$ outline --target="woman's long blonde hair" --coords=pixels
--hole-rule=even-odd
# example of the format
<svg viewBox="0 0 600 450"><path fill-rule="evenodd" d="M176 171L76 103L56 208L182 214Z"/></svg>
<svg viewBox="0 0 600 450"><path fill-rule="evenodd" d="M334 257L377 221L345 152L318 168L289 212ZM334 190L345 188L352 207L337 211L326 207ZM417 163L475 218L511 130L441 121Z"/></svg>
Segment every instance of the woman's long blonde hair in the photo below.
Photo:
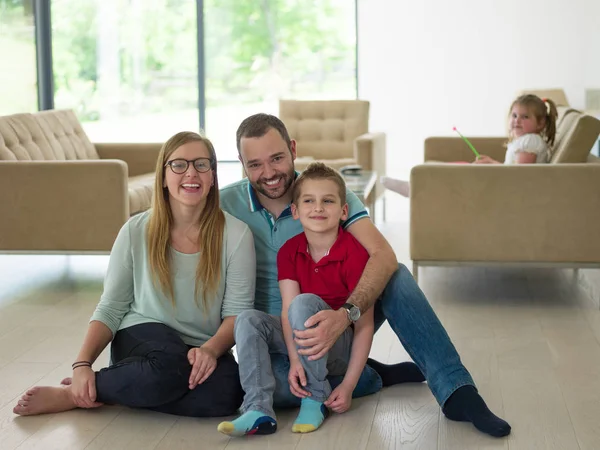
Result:
<svg viewBox="0 0 600 450"><path fill-rule="evenodd" d="M159 288L171 301L175 305L174 293L171 270L171 250L170 245L171 237L170 233L173 225L173 218L169 202L169 191L164 185L166 165L171 155L180 147L190 142L202 142L209 150L214 183L208 194L204 208L198 222L199 230L198 241L201 253L196 272L195 298L198 298L198 286L202 283L202 304L205 312L208 308L207 295L216 293L220 281L223 238L225 223L225 217L220 207L216 156L214 148L210 140L194 132L179 132L173 136L162 146L158 158L155 173L155 183L152 201L152 208L147 229L147 244L149 257L150 269L155 287Z"/></svg>

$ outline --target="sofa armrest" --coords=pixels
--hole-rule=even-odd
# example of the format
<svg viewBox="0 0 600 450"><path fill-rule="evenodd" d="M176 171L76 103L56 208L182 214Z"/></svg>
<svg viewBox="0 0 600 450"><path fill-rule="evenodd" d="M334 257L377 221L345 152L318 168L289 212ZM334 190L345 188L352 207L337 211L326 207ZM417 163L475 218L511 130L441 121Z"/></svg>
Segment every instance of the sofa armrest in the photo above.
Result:
<svg viewBox="0 0 600 450"><path fill-rule="evenodd" d="M373 132L364 134L356 138L354 144L354 156L358 164L364 168L375 172L379 175L385 175L386 171L386 135L382 132ZM376 198L380 197L385 191L379 180L378 176L375 186L375 194Z"/></svg>
<svg viewBox="0 0 600 450"><path fill-rule="evenodd" d="M0 251L42 251L63 252L80 251L109 252L120 228L129 217L128 187L127 182L128 178L127 165L121 160L76 160L72 161L0 161L0 204L2 208L2 218L0 222Z"/></svg>
<svg viewBox="0 0 600 450"><path fill-rule="evenodd" d="M494 165L464 165L424 164L412 168L411 177L410 250L412 259L418 261L468 261L581 263L600 262L600 237L598 230L600 218L600 165L595 164Z"/></svg>
<svg viewBox="0 0 600 450"><path fill-rule="evenodd" d="M379 132L375 133L366 133L356 138L354 142L354 157L358 164L368 170L376 170L376 167L383 167L385 172L385 167L386 137L385 133Z"/></svg>
<svg viewBox="0 0 600 450"><path fill-rule="evenodd" d="M475 156L466 143L459 137L430 137L425 140L424 147L424 161L450 162L461 161L467 161L471 162L475 160ZM503 162L505 157L506 149L504 145L506 138L502 137L468 137L469 140L480 154L489 156L498 161Z"/></svg>
<svg viewBox="0 0 600 450"><path fill-rule="evenodd" d="M160 143L96 143L95 147L101 159L118 159L126 162L129 170L129 176L135 176L155 172L157 160L162 144Z"/></svg>

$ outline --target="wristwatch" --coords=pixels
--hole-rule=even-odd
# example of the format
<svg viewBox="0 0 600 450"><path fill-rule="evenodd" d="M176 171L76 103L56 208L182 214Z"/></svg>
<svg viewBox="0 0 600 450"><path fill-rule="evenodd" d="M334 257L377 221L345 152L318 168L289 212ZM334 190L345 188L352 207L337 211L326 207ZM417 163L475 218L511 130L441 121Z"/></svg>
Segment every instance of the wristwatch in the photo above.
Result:
<svg viewBox="0 0 600 450"><path fill-rule="evenodd" d="M358 307L351 303L346 303L342 305L342 308L346 309L347 314L350 321L354 323L355 322L359 319L361 315L361 311Z"/></svg>

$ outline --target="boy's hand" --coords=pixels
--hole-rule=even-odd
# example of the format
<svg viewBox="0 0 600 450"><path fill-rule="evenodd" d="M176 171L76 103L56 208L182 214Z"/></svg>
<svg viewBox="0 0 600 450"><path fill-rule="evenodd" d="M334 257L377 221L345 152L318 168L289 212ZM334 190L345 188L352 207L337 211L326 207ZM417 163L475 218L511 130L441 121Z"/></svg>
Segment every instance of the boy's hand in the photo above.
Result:
<svg viewBox="0 0 600 450"><path fill-rule="evenodd" d="M342 383L337 387L335 388L329 397L323 404L337 413L344 413L350 408L352 400L352 395L353 389L351 389Z"/></svg>
<svg viewBox="0 0 600 450"><path fill-rule="evenodd" d="M309 356L309 360L317 360L324 356L331 348L335 343L339 337L346 329L350 323L347 312L343 307L337 310L322 310L310 317L305 323L306 331L294 330L295 340L298 346L303 347L298 349L298 353L304 356Z"/></svg>
<svg viewBox="0 0 600 450"><path fill-rule="evenodd" d="M296 361L290 361L290 368L288 376L288 381L290 388L290 390L296 397L303 398L310 396L310 393L302 388L307 384L305 371L300 361L298 360Z"/></svg>

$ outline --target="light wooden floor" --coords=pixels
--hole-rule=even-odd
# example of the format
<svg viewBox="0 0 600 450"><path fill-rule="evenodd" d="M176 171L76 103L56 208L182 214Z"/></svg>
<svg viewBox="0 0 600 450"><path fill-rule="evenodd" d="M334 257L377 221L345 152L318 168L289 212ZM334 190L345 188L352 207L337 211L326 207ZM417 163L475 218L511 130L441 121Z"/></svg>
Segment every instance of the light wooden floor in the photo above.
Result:
<svg viewBox="0 0 600 450"><path fill-rule="evenodd" d="M600 312L574 280L573 272L566 270L534 270L421 268L421 284L491 408L511 423L514 431L508 439L495 440L478 433L471 425L448 421L443 417L426 384L388 388L373 396L355 401L349 413L332 416L318 432L302 436L290 433L295 411L282 412L279 416L279 431L273 436L231 440L215 431L220 419L190 419L118 407L108 407L35 417L16 417L11 410L21 393L33 384L56 384L68 374L90 316L101 291L101 280L48 284L4 299L0 304L0 449L216 449L493 449L550 449L565 450L600 449ZM372 355L382 361L395 362L409 359L386 325L376 336ZM381 227L396 248L399 258L407 263L406 223L388 223Z"/></svg>

